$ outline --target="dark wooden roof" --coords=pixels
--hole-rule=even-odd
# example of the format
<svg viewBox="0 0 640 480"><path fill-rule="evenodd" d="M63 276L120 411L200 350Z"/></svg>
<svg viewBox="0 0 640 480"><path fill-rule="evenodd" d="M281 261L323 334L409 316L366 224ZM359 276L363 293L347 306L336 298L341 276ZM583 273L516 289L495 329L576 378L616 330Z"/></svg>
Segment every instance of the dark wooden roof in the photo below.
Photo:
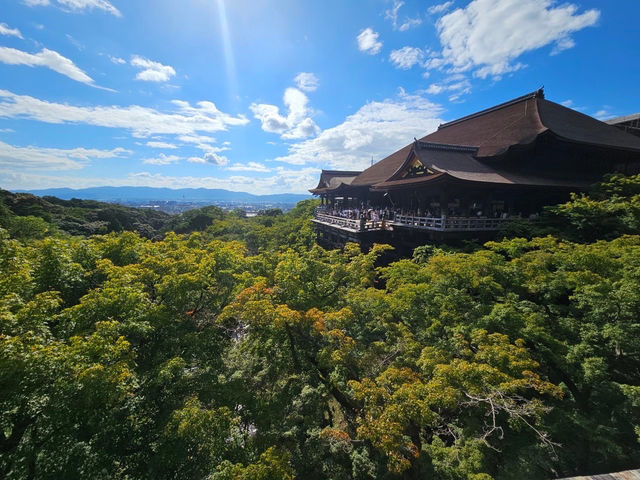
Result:
<svg viewBox="0 0 640 480"><path fill-rule="evenodd" d="M533 144L542 133L553 135L560 139L571 142L637 152L640 153L640 138L636 137L581 113L545 99L543 91L539 90L496 106L441 125L438 130L420 139L423 142L473 147L477 149L475 155L479 160L488 160L504 153L514 146ZM353 180L352 185L370 186L388 181L402 168L412 148L410 144L385 158L364 171Z"/></svg>
<svg viewBox="0 0 640 480"><path fill-rule="evenodd" d="M313 189L308 190L313 194L318 194L336 189L342 185L350 185L355 178L362 172L360 171L349 171L327 170L322 170L318 185Z"/></svg>

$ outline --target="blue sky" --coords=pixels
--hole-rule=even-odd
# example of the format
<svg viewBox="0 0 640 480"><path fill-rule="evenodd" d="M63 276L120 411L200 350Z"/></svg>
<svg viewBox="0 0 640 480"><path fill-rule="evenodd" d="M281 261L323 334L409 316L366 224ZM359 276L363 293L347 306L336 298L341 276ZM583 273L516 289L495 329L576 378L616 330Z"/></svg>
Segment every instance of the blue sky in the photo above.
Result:
<svg viewBox="0 0 640 480"><path fill-rule="evenodd" d="M601 1L505 0L402 1L396 0L2 0L0 15L0 188L11 189L121 185L222 188L255 193L304 192L315 185L321 169L361 169L448 121L535 90L544 84L547 98L601 119L640 112L638 33L640 3L636 0Z"/></svg>

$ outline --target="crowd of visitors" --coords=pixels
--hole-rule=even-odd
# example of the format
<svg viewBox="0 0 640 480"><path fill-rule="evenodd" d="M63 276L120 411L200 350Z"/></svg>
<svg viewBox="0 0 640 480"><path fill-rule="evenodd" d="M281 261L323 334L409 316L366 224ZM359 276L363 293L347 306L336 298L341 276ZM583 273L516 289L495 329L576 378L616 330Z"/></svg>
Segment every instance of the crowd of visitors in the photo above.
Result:
<svg viewBox="0 0 640 480"><path fill-rule="evenodd" d="M386 207L384 209L378 208L366 208L368 207L342 209L333 207L319 207L318 212L333 216L350 219L364 219L373 221L392 220L398 216L437 218L441 218L441 209L437 207L430 209L403 209L399 208L393 209ZM476 209L470 212L470 215L464 215L456 208L448 208L447 216L452 217L504 218L510 217L507 213L500 210L493 211L490 215L486 215L481 209Z"/></svg>

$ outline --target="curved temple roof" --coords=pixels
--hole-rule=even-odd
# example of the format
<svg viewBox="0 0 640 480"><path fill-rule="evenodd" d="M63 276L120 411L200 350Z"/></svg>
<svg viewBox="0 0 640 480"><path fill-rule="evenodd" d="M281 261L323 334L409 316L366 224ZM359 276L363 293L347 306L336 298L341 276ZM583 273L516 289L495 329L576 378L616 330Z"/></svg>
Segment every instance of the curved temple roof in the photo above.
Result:
<svg viewBox="0 0 640 480"><path fill-rule="evenodd" d="M360 171L349 171L327 170L322 170L322 171L318 185L313 189L308 190L313 194L320 194L329 191L333 191L337 189L342 185L350 185L355 178L362 172Z"/></svg>
<svg viewBox="0 0 640 480"><path fill-rule="evenodd" d="M461 168L443 166L441 157L440 169L453 176L467 175L467 180L501 183L522 183L544 185L555 182L549 180L526 178L516 175L500 173L482 162L507 152L512 146L532 144L542 134L550 134L562 140L582 144L636 152L640 153L640 138L636 137L581 113L545 99L543 91L539 90L496 106L441 125L438 130L420 139L420 142L449 146L475 147L475 153L454 154L458 167L463 161L467 164ZM382 187L396 180L392 179L404 165L413 147L412 143L390 155L364 171L351 182L351 186L373 186ZM438 170L438 164L434 159L433 164Z"/></svg>
<svg viewBox="0 0 640 480"><path fill-rule="evenodd" d="M412 185L419 185L443 180L445 176L465 181L499 184L512 184L536 186L580 188L588 187L588 183L546 178L498 170L478 160L474 155L477 150L473 148L421 142L416 141L411 149L406 161L392 177L385 181L373 185L373 189L389 189ZM400 174L411 160L416 157L422 165L434 173L411 178L402 178Z"/></svg>

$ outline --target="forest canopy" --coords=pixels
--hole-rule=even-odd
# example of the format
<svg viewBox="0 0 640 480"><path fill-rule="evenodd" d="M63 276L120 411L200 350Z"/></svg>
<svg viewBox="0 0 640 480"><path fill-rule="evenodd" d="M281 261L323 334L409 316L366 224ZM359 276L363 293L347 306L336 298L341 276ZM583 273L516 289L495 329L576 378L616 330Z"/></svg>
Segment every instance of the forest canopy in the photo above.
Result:
<svg viewBox="0 0 640 480"><path fill-rule="evenodd" d="M4 199L0 210L0 477L11 479L95 478L100 479L391 479L430 478L447 480L536 479L637 468L640 455L640 176L610 176L587 195L574 195L568 203L551 207L534 227L514 223L505 229L501 239L461 251L445 247L419 247L413 257L382 265L380 259L391 247L378 244L366 253L351 243L342 251L324 249L315 244L311 218L316 202L303 201L291 212L266 211L254 218L209 207L179 216L157 219L148 212L131 214L117 206L103 222L119 221L119 228L74 230L64 227L86 214L87 205L57 204L54 199L32 200L29 208Z"/></svg>

